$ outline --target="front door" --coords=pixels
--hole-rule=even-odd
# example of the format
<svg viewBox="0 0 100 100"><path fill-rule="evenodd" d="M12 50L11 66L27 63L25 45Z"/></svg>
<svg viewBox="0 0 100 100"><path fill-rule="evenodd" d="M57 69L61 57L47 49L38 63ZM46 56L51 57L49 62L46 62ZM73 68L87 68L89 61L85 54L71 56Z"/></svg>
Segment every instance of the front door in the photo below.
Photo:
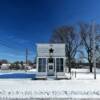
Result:
<svg viewBox="0 0 100 100"><path fill-rule="evenodd" d="M54 59L53 58L49 58L48 61L48 74L49 76L53 76L54 74Z"/></svg>

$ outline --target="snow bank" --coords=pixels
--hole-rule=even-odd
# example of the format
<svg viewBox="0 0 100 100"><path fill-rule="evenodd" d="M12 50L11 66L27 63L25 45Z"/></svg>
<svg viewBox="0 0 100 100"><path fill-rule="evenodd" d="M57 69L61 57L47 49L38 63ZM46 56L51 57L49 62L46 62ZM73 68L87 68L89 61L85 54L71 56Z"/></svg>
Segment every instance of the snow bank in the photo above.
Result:
<svg viewBox="0 0 100 100"><path fill-rule="evenodd" d="M27 70L27 72L37 73L37 69L29 69L31 70Z"/></svg>

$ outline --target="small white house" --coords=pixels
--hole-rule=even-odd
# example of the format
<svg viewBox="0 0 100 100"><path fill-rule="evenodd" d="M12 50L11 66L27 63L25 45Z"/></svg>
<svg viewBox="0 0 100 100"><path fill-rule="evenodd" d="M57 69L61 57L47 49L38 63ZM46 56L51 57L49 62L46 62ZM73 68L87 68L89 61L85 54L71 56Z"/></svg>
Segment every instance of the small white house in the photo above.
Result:
<svg viewBox="0 0 100 100"><path fill-rule="evenodd" d="M43 76L43 75L46 76L57 76L64 75L65 73L65 44L37 44L37 66L36 64L37 68L38 75Z"/></svg>

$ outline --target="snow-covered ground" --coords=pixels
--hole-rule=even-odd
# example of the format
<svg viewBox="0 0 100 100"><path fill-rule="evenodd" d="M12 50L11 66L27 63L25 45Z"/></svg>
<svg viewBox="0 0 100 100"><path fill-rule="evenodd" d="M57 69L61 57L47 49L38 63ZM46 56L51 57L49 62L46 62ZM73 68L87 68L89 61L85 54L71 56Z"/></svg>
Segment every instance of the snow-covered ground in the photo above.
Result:
<svg viewBox="0 0 100 100"><path fill-rule="evenodd" d="M2 100L9 99L9 100L13 99L22 100L22 99L29 100L33 100L33 98L64 98L68 98L72 100L74 100L70 98L94 98L94 100L97 98L100 98L100 75L98 72L97 75L97 79L95 80L93 79L94 77L93 73L91 74L87 72L80 73L80 71L77 71L76 76L76 78L74 72L77 70L73 70L73 75L71 77L73 78L70 80L39 80L23 79L0 79L0 100Z"/></svg>
<svg viewBox="0 0 100 100"><path fill-rule="evenodd" d="M12 79L0 79L0 100L3 98L3 99L4 100L4 98L18 98L20 99L25 98L29 99L36 98L100 98L100 79L95 80L94 81L92 77L91 76L91 80L90 77L88 81L87 79L82 80L84 79L76 80L78 79L66 80L38 80L22 79L16 79L18 80ZM100 78L100 76L97 77Z"/></svg>
<svg viewBox="0 0 100 100"><path fill-rule="evenodd" d="M94 73L91 73L90 74L89 69L72 69L71 76L72 78L71 79L84 80L90 80L94 78ZM99 79L100 79L100 69L96 69L96 74L97 72L96 78ZM68 74L67 72L66 75ZM94 68L93 71L94 72Z"/></svg>

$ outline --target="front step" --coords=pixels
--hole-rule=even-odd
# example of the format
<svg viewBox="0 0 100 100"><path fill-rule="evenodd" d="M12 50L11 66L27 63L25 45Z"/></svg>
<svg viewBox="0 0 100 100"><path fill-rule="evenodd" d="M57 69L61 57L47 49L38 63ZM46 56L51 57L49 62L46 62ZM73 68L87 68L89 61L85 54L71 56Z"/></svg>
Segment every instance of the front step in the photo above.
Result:
<svg viewBox="0 0 100 100"><path fill-rule="evenodd" d="M55 80L57 78L54 76L47 76L47 80Z"/></svg>

